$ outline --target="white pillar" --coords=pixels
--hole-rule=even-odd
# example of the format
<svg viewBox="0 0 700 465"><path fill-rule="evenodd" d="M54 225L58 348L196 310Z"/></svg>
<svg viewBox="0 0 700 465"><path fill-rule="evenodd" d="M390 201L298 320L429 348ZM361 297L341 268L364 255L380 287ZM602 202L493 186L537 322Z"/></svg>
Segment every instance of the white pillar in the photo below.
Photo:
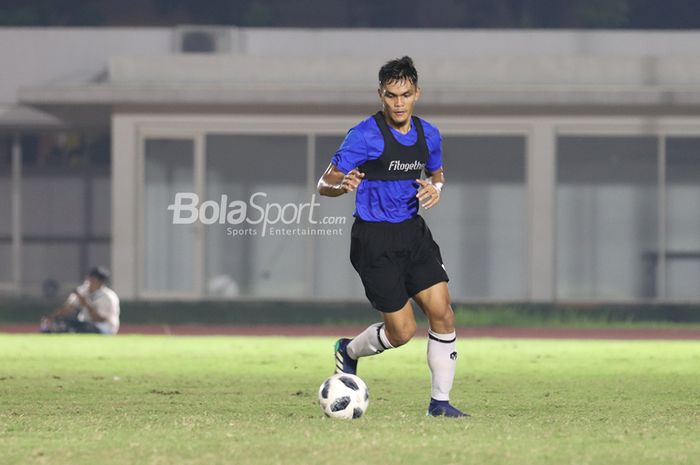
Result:
<svg viewBox="0 0 700 465"><path fill-rule="evenodd" d="M111 249L112 259L112 282L115 290L122 299L134 299L137 295L137 282L139 274L137 255L137 228L140 223L138 220L137 195L139 188L137 181L137 144L135 127L132 121L126 116L114 114L112 118L112 154L111 158L112 202L112 245Z"/></svg>
<svg viewBox="0 0 700 465"><path fill-rule="evenodd" d="M315 275L316 243L311 236L307 236L304 243L305 250L304 257L304 297L311 299L314 297L315 281ZM315 168L316 134L307 134L306 178L307 192L312 196L316 191L317 173L315 173Z"/></svg>
<svg viewBox="0 0 700 465"><path fill-rule="evenodd" d="M21 195L22 173L22 153L19 133L13 139L11 152L12 160L11 206L12 224L12 242L11 265L14 289L17 294L21 294L22 276L22 222Z"/></svg>
<svg viewBox="0 0 700 465"><path fill-rule="evenodd" d="M653 299L662 301L667 299L667 263L666 259L667 247L667 225L668 221L667 185L667 178L666 169L667 165L666 134L660 134L658 138L658 210L658 252L656 264L656 292Z"/></svg>
<svg viewBox="0 0 700 465"><path fill-rule="evenodd" d="M556 160L556 134L552 124L544 121L535 123L532 133L529 139L527 163L528 197L528 213L529 223L528 228L529 274L529 297L530 301L549 302L555 300L555 267L556 247L555 238Z"/></svg>

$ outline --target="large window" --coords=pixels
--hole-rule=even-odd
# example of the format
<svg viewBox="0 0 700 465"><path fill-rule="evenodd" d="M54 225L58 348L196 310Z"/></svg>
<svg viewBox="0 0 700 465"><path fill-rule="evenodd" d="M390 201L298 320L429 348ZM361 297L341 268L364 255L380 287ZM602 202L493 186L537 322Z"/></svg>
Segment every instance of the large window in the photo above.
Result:
<svg viewBox="0 0 700 465"><path fill-rule="evenodd" d="M654 296L655 265L648 265L649 254L658 252L658 141L656 137L602 137L567 136L557 138L557 277L556 284L557 298L570 299L608 299L617 300L649 298Z"/></svg>
<svg viewBox="0 0 700 465"><path fill-rule="evenodd" d="M666 205L667 235L666 241L667 247L665 258L666 270L665 276L666 282L665 297L672 300L696 300L700 298L700 137L667 137L666 142L666 175L667 197Z"/></svg>
<svg viewBox="0 0 700 465"><path fill-rule="evenodd" d="M261 216L260 208L265 209L269 204L270 222L276 222L265 227L264 223L217 224L207 225L205 246L206 294L212 297L254 296L259 297L300 297L305 296L307 248L307 236L284 236L274 233L271 228L297 228L296 222L286 225L281 220L277 222L278 208L290 204L298 205L310 202L312 193L307 187L307 136L256 135L209 135L206 139L206 200L220 201L223 195L227 196L227 202L239 201L248 206L246 216L256 223ZM287 213L286 218L290 220L291 214ZM291 206L285 212L293 211Z"/></svg>
<svg viewBox="0 0 700 465"><path fill-rule="evenodd" d="M148 139L145 144L144 201L144 234L145 246L143 251L144 269L143 287L145 291L195 293L195 258L197 225L193 224L183 224L173 225L173 215L167 208L174 200L177 193L194 193L194 141L190 139Z"/></svg>
<svg viewBox="0 0 700 465"><path fill-rule="evenodd" d="M525 180L525 138L521 136L445 136L443 140L443 163L447 184L440 204L427 212L420 212L426 217L435 239L441 247L444 262L451 279L450 288L454 299L521 299L526 297L527 198Z"/></svg>
<svg viewBox="0 0 700 465"><path fill-rule="evenodd" d="M526 261L525 138L520 136L448 136L443 139L444 162L447 185L441 204L433 210L420 212L428 221L435 238L441 247L444 260L451 278L450 288L454 299L509 299L524 298L526 294ZM349 261L350 232L354 207L354 194L334 198L320 198L320 216L346 215L348 220L341 237L320 239L316 240L316 270L315 295L319 297L340 298L362 298L364 292L361 283ZM316 173L318 177L327 167L331 157L342 141L343 136L323 136L316 139Z"/></svg>
<svg viewBox="0 0 700 465"><path fill-rule="evenodd" d="M62 131L58 132L26 133L19 136L0 136L0 215L4 220L0 222L0 260L5 266L0 267L0 283L11 281L15 275L13 256L13 227L19 227L20 291L29 295L61 293L80 282L89 268L94 265L110 266L111 203L110 154L110 136L105 132ZM13 225L13 185L19 186L17 199L21 220L18 225ZM21 159L20 167L12 165L14 139Z"/></svg>

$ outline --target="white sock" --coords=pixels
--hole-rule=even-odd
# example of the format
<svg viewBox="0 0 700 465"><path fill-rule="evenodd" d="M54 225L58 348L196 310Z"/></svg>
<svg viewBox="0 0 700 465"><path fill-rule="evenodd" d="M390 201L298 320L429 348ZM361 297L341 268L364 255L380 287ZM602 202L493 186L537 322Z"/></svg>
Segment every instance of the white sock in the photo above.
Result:
<svg viewBox="0 0 700 465"><path fill-rule="evenodd" d="M386 335L383 323L377 323L370 326L351 341L347 347L347 352L350 357L356 360L361 357L379 354L385 350L393 348Z"/></svg>
<svg viewBox="0 0 700 465"><path fill-rule="evenodd" d="M429 330L429 337L427 349L427 355L428 363L431 373L431 395L432 399L449 401L449 395L452 387L455 374L457 354L456 349L456 331L446 334L440 334Z"/></svg>

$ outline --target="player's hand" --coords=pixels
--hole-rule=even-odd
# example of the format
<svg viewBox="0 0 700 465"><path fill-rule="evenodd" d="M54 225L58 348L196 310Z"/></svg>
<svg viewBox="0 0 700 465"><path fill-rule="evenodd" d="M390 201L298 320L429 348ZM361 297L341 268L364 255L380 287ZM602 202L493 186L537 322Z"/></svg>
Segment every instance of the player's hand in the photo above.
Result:
<svg viewBox="0 0 700 465"><path fill-rule="evenodd" d="M344 176L341 183L341 187L343 191L347 193L355 191L364 177L365 177L365 173L360 172L356 167Z"/></svg>
<svg viewBox="0 0 700 465"><path fill-rule="evenodd" d="M79 292L77 288L73 291L81 304L82 305L86 305L87 301L85 297Z"/></svg>
<svg viewBox="0 0 700 465"><path fill-rule="evenodd" d="M420 203L423 208L428 209L434 206L439 202L440 198L440 192L431 182L419 179L416 179L416 181L420 186L416 195Z"/></svg>

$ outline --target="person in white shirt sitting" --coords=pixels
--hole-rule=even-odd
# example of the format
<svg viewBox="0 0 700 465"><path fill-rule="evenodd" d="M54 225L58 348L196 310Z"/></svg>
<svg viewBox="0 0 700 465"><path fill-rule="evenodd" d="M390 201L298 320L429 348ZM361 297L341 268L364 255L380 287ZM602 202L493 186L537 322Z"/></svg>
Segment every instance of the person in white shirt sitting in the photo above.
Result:
<svg viewBox="0 0 700 465"><path fill-rule="evenodd" d="M109 271L103 267L94 267L88 274L84 283L75 289L69 296L63 305L49 315L42 318L40 331L44 333L82 333L117 334L120 323L119 319L120 313L119 299L116 293L105 284L109 278Z"/></svg>

